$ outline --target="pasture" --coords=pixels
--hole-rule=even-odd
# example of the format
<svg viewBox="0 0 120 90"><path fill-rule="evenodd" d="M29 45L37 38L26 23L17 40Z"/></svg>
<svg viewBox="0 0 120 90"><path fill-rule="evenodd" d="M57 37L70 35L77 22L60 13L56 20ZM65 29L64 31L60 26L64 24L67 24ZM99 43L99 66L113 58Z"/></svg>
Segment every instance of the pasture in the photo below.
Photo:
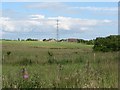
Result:
<svg viewBox="0 0 120 90"><path fill-rule="evenodd" d="M118 52L93 52L92 47L94 46L90 45L87 45L79 43L58 42L50 42L30 41L2 41L2 87L5 88L118 88ZM27 69L29 76L28 80L24 80L22 77L21 71L24 66Z"/></svg>

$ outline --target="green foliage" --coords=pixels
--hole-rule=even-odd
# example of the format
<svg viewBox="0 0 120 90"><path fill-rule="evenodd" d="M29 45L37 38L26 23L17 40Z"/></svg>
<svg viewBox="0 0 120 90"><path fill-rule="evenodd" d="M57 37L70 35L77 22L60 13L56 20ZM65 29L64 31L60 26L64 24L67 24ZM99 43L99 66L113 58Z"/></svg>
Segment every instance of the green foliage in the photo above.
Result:
<svg viewBox="0 0 120 90"><path fill-rule="evenodd" d="M39 41L37 39L33 39L30 38L26 39L26 41Z"/></svg>
<svg viewBox="0 0 120 90"><path fill-rule="evenodd" d="M50 57L54 56L53 55L53 53L48 51L49 58Z"/></svg>
<svg viewBox="0 0 120 90"><path fill-rule="evenodd" d="M105 52L112 51L119 51L120 49L120 35L113 35L103 38L102 37L96 38L96 41L95 39L93 50L96 51L101 51Z"/></svg>
<svg viewBox="0 0 120 90"><path fill-rule="evenodd" d="M57 61L57 64L62 64L63 65L72 63L72 60L62 59L64 60Z"/></svg>
<svg viewBox="0 0 120 90"><path fill-rule="evenodd" d="M77 58L74 60L74 62L79 64L82 63L84 64L85 62L84 58L81 56Z"/></svg>
<svg viewBox="0 0 120 90"><path fill-rule="evenodd" d="M54 88L112 88L110 87L117 88L118 86L118 62L119 58L117 52L107 52L105 53L99 52L92 52L92 46L84 45L86 44L74 43L58 43L44 42L20 41L22 42L16 41L5 41L2 46L4 58L5 61L2 66L2 77L3 79L2 84L3 88ZM29 75L29 79L27 80L23 80L21 73L21 68L24 66L27 70ZM6 54L7 51L11 51L12 53L9 58ZM94 53L95 53L95 57L94 54Z"/></svg>
<svg viewBox="0 0 120 90"><path fill-rule="evenodd" d="M49 55L48 59L48 63L51 64L52 64L56 63L56 59L55 61L54 56L52 52L48 51L48 57Z"/></svg>
<svg viewBox="0 0 120 90"><path fill-rule="evenodd" d="M94 39L92 40L88 40L78 39L78 43L81 43L89 45L94 45Z"/></svg>
<svg viewBox="0 0 120 90"><path fill-rule="evenodd" d="M53 64L56 63L56 60L52 58L49 58L48 61L49 64Z"/></svg>
<svg viewBox="0 0 120 90"><path fill-rule="evenodd" d="M20 65L31 65L33 63L31 59L25 58L20 61L19 62Z"/></svg>
<svg viewBox="0 0 120 90"><path fill-rule="evenodd" d="M11 53L11 51L8 51L7 53L8 57Z"/></svg>

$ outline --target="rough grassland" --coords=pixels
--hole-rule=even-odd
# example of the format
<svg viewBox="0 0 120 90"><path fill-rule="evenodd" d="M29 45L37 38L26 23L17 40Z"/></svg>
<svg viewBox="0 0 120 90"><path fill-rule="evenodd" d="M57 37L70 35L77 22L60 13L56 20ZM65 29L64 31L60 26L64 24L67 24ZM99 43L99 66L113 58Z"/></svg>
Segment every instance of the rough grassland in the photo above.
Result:
<svg viewBox="0 0 120 90"><path fill-rule="evenodd" d="M117 88L118 86L118 52L109 52L105 53L99 52L93 52L92 50L92 46L78 43L58 42L59 43L53 42L49 42L29 41L3 41L2 44L2 52L3 74L2 72L3 78L3 88L40 88L44 87L49 88L57 87L64 88L71 88L69 87L78 88ZM24 66L27 70L29 74L29 79L25 81L22 77L21 71Z"/></svg>

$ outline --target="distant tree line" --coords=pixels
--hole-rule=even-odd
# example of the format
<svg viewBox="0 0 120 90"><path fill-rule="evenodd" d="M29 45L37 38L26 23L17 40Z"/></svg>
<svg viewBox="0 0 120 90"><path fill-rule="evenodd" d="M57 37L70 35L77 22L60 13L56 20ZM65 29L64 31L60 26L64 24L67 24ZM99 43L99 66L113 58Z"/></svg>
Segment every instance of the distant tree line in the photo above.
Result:
<svg viewBox="0 0 120 90"><path fill-rule="evenodd" d="M120 35L109 35L111 36L103 37L98 37L95 39L91 40L77 39L76 38L77 42L77 43L81 43L89 45L94 45L93 48L94 51L100 51L104 52L115 51L120 51ZM33 39L29 38L25 40L23 39L20 40L20 38L18 38L18 41L40 41L37 39ZM54 39L43 39L43 41L57 41ZM67 42L67 39L62 39L60 40L58 41L60 42ZM10 41L15 41L17 40L3 39L1 40Z"/></svg>
<svg viewBox="0 0 120 90"><path fill-rule="evenodd" d="M17 40L7 39L0 39L3 41L38 41L38 39L34 39L30 38L26 39L22 39L18 38Z"/></svg>
<svg viewBox="0 0 120 90"><path fill-rule="evenodd" d="M93 50L96 51L101 51L105 52L112 51L119 51L120 49L120 35L110 35L110 36L103 38L104 37L99 37L95 39L94 44Z"/></svg>
<svg viewBox="0 0 120 90"><path fill-rule="evenodd" d="M38 39L33 39L30 38L26 39L26 41L38 41Z"/></svg>
<svg viewBox="0 0 120 90"><path fill-rule="evenodd" d="M81 43L89 45L94 45L94 41L96 40L92 39L94 40L90 40L78 39L78 43Z"/></svg>

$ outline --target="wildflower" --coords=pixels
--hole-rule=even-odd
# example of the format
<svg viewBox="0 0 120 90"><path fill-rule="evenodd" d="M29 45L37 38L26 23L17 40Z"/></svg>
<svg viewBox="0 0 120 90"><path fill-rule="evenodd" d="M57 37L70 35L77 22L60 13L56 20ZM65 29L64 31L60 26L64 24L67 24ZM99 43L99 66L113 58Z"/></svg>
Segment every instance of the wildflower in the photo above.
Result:
<svg viewBox="0 0 120 90"><path fill-rule="evenodd" d="M22 72L23 78L24 79L28 79L29 77L28 73L26 69L27 68L23 68Z"/></svg>
<svg viewBox="0 0 120 90"><path fill-rule="evenodd" d="M17 88L16 84L15 86L14 84L14 88Z"/></svg>

